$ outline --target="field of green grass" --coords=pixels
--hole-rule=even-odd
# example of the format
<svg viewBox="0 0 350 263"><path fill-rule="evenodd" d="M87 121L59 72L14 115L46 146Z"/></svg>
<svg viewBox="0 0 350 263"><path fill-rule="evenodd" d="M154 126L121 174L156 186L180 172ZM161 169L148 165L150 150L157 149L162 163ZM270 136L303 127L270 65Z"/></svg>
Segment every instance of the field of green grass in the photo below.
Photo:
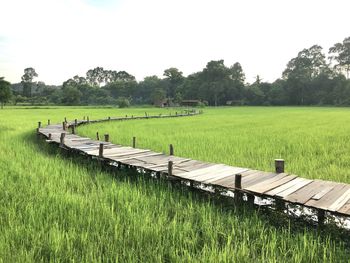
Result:
<svg viewBox="0 0 350 263"><path fill-rule="evenodd" d="M332 229L318 230L299 222L290 222L272 212L262 211L247 207L234 207L230 202L218 200L214 197L123 171L108 171L98 164L66 153L37 139L34 132L38 121L56 123L62 122L63 118L74 119L89 115L90 119L104 118L108 116L143 115L145 111L149 113L168 113L166 109L121 109L59 107L55 108L23 109L9 108L0 110L0 262L169 262L311 262L346 262L350 257L349 243ZM221 108L215 109L204 109L205 115L186 118L103 123L80 127L78 133L94 137L97 130L101 134L109 132L112 142L130 144L132 136L137 136L138 146L166 152L170 143L174 144L176 155L198 159L266 170L273 170L273 158L280 157L286 159L286 170L302 176L349 182L349 149L350 113L348 109L332 108Z"/></svg>

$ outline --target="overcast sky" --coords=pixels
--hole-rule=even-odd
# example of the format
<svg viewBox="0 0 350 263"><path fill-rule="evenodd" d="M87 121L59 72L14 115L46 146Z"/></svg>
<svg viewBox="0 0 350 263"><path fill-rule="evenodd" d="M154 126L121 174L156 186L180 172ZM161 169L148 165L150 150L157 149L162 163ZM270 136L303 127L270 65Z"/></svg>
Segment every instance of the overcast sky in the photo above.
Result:
<svg viewBox="0 0 350 263"><path fill-rule="evenodd" d="M99 66L113 70L125 70L141 81L145 76L154 75L162 76L164 69L171 67L177 67L187 75L203 69L208 61L223 59L228 67L237 61L242 64L248 82L252 82L257 74L265 81L272 81L280 77L288 61L297 55L300 50L319 43L327 53L330 46L350 35L350 0L217 0L213 1L199 0L13 0L0 0L0 75L12 82L19 82L25 67L34 67L39 75L37 79L48 84L59 84L75 75L85 76L86 70Z"/></svg>

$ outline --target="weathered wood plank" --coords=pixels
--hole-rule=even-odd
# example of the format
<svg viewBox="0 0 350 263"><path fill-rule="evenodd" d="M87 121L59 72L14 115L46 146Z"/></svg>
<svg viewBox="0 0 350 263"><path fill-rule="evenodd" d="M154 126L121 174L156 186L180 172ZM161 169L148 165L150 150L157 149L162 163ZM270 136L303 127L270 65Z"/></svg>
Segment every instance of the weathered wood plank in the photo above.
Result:
<svg viewBox="0 0 350 263"><path fill-rule="evenodd" d="M283 191L276 194L276 196L284 198L298 190L311 183L313 180L306 179L302 178L304 179L293 186Z"/></svg>
<svg viewBox="0 0 350 263"><path fill-rule="evenodd" d="M287 173L282 173L278 174L272 178L261 182L257 184L252 185L246 188L246 190L253 192L264 193L270 190L288 182L296 178L296 176L285 174Z"/></svg>

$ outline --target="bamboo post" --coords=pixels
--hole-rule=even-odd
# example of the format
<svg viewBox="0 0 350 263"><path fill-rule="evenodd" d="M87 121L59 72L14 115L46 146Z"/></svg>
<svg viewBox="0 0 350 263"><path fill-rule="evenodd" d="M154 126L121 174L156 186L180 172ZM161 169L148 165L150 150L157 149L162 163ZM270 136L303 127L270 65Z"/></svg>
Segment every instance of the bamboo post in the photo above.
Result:
<svg viewBox="0 0 350 263"><path fill-rule="evenodd" d="M241 181L242 175L240 174L235 174L235 189L236 189L234 193L234 198L236 203L237 203L241 202L242 198L242 193L238 190L242 188Z"/></svg>
<svg viewBox="0 0 350 263"><path fill-rule="evenodd" d="M38 124L38 128L41 128L41 122L39 120Z"/></svg>
<svg viewBox="0 0 350 263"><path fill-rule="evenodd" d="M168 176L172 176L173 166L173 161L169 161L168 164Z"/></svg>
<svg viewBox="0 0 350 263"><path fill-rule="evenodd" d="M109 134L105 134L104 136L105 138L105 142L109 142Z"/></svg>
<svg viewBox="0 0 350 263"><path fill-rule="evenodd" d="M102 159L103 155L104 145L103 143L100 143L99 148L99 157L101 157Z"/></svg>
<svg viewBox="0 0 350 263"><path fill-rule="evenodd" d="M99 136L99 132L96 132L96 139L99 140L100 140Z"/></svg>
<svg viewBox="0 0 350 263"><path fill-rule="evenodd" d="M275 159L275 169L276 173L284 173L284 159Z"/></svg>
<svg viewBox="0 0 350 263"><path fill-rule="evenodd" d="M133 137L133 148L136 148L136 137Z"/></svg>
<svg viewBox="0 0 350 263"><path fill-rule="evenodd" d="M65 133L61 133L60 140L60 144L61 146L64 145L65 141Z"/></svg>
<svg viewBox="0 0 350 263"><path fill-rule="evenodd" d="M169 155L174 155L174 149L172 144L170 144L169 147Z"/></svg>

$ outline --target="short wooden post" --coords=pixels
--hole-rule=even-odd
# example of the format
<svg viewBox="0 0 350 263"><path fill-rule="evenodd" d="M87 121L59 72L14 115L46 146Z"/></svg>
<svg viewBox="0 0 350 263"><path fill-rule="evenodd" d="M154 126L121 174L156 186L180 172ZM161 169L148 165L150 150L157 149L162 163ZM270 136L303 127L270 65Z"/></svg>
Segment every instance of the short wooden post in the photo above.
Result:
<svg viewBox="0 0 350 263"><path fill-rule="evenodd" d="M90 119L89 121L89 116L87 116L87 121L89 124Z"/></svg>
<svg viewBox="0 0 350 263"><path fill-rule="evenodd" d="M132 118L134 118L133 114L131 117Z"/></svg>
<svg viewBox="0 0 350 263"><path fill-rule="evenodd" d="M126 119L128 116L129 115L125 115Z"/></svg>
<svg viewBox="0 0 350 263"><path fill-rule="evenodd" d="M39 120L38 124L38 128L41 128L41 122Z"/></svg>
<svg viewBox="0 0 350 263"><path fill-rule="evenodd" d="M173 161L169 161L168 164L168 176L172 176L173 166Z"/></svg>
<svg viewBox="0 0 350 263"><path fill-rule="evenodd" d="M109 134L105 134L104 136L105 138L105 142L109 142Z"/></svg>
<svg viewBox="0 0 350 263"><path fill-rule="evenodd" d="M51 124L50 119L48 119L47 124L50 125Z"/></svg>
<svg viewBox="0 0 350 263"><path fill-rule="evenodd" d="M66 123L64 122L62 122L62 127L65 132L66 129Z"/></svg>
<svg viewBox="0 0 350 263"><path fill-rule="evenodd" d="M235 189L236 189L234 193L234 198L236 203L237 203L241 202L242 198L242 193L237 189L241 189L242 188L241 181L242 175L240 174L235 174Z"/></svg>
<svg viewBox="0 0 350 263"><path fill-rule="evenodd" d="M321 209L318 209L317 212L318 225L321 226L323 226L325 221L325 211Z"/></svg>
<svg viewBox="0 0 350 263"><path fill-rule="evenodd" d="M111 119L110 115L108 118L108 121L112 120Z"/></svg>
<svg viewBox="0 0 350 263"><path fill-rule="evenodd" d="M84 122L86 118L84 115L83 118Z"/></svg>
<svg viewBox="0 0 350 263"><path fill-rule="evenodd" d="M133 137L133 148L136 148L136 137Z"/></svg>
<svg viewBox="0 0 350 263"><path fill-rule="evenodd" d="M60 144L61 146L64 145L65 141L65 133L61 133L60 140Z"/></svg>
<svg viewBox="0 0 350 263"><path fill-rule="evenodd" d="M65 116L64 120L67 124L67 118Z"/></svg>
<svg viewBox="0 0 350 263"><path fill-rule="evenodd" d="M75 125L74 125L70 128L72 128L72 134L76 134Z"/></svg>
<svg viewBox="0 0 350 263"><path fill-rule="evenodd" d="M99 140L100 140L99 136L99 132L96 132L96 139Z"/></svg>
<svg viewBox="0 0 350 263"><path fill-rule="evenodd" d="M78 120L76 118L75 120L75 126L79 125L78 124Z"/></svg>
<svg viewBox="0 0 350 263"><path fill-rule="evenodd" d="M169 155L174 155L174 149L172 144L170 144L169 147Z"/></svg>
<svg viewBox="0 0 350 263"><path fill-rule="evenodd" d="M52 134L50 132L48 135L48 140L52 140Z"/></svg>
<svg viewBox="0 0 350 263"><path fill-rule="evenodd" d="M175 112L176 116L178 115L177 111L176 114Z"/></svg>
<svg viewBox="0 0 350 263"><path fill-rule="evenodd" d="M102 159L103 155L104 145L103 143L100 143L99 148L99 157L101 157Z"/></svg>
<svg viewBox="0 0 350 263"><path fill-rule="evenodd" d="M276 173L284 173L284 159L275 159L275 169Z"/></svg>

